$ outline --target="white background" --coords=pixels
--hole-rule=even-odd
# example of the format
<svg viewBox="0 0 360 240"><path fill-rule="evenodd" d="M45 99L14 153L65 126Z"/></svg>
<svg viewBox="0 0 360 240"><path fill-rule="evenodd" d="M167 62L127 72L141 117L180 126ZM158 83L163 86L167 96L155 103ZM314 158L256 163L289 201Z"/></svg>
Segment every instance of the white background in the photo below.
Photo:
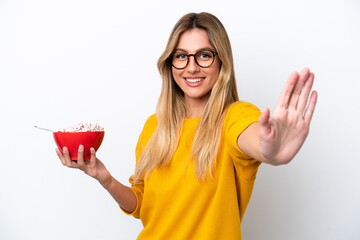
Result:
<svg viewBox="0 0 360 240"><path fill-rule="evenodd" d="M0 239L87 239L135 239L142 227L140 221L122 213L110 196L97 182L79 171L63 167L55 154L55 145L51 133L35 129L34 125L55 129L83 122L97 122L106 128L106 134L98 155L116 179L127 184L135 165L134 151L138 136L147 117L154 112L161 85L161 81L156 66L156 61L164 49L172 27L181 16L189 12L207 11L216 15L225 25L232 43L240 99L256 104L261 110L267 107L274 108L282 87L292 71L308 67L316 74L314 87L319 93L318 105L313 120L309 136L301 151L289 165L277 167L262 165L259 171L253 195L242 225L243 239L272 239L277 240L300 239L359 239L360 207L359 107L360 33L360 1L332 0L322 1L312 0L198 1L94 1L68 0L56 1L36 0L30 1L0 0L0 118L2 129L0 135Z"/></svg>

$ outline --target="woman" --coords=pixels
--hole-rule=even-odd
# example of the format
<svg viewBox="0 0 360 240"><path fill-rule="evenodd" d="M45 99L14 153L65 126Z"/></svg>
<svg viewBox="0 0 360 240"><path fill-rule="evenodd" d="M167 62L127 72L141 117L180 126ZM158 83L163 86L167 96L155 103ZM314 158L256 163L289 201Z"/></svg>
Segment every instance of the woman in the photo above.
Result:
<svg viewBox="0 0 360 240"><path fill-rule="evenodd" d="M241 239L240 225L251 195L258 167L262 162L274 165L286 164L295 156L305 140L316 103L317 94L314 90L310 96L314 75L307 69L302 70L300 74L293 72L281 94L279 102L271 116L268 108L261 113L253 104L238 101L231 47L226 31L220 21L213 15L206 13L190 13L181 18L172 31L166 49L157 62L163 82L156 113L147 120L136 147L136 157L137 161L135 173L130 179L131 187L127 187L115 180L96 156L93 148L90 161L83 161L83 146L79 146L78 161L71 161L66 147L61 151L57 148L57 153L63 165L74 168L78 168L99 181L118 203L124 212L141 219L144 228L137 239Z"/></svg>

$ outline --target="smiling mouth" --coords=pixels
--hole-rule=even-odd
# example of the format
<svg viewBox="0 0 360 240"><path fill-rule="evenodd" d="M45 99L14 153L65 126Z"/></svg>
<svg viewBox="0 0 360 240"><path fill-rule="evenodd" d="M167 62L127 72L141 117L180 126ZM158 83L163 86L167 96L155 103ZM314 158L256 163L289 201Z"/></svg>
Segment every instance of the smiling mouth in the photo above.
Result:
<svg viewBox="0 0 360 240"><path fill-rule="evenodd" d="M187 82L191 83L195 83L203 81L205 78L184 78Z"/></svg>

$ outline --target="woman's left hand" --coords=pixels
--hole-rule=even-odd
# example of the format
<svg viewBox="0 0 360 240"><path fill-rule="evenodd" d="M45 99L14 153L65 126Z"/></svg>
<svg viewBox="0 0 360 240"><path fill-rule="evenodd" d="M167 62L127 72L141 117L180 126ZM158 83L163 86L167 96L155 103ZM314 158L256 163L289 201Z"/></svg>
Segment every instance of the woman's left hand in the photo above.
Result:
<svg viewBox="0 0 360 240"><path fill-rule="evenodd" d="M268 108L265 109L259 119L259 146L260 154L264 157L265 161L274 165L285 164L291 161L303 144L308 134L310 124L317 100L317 91L311 91L314 79L314 75L307 67L299 73L295 72L291 74L284 88L281 93L280 99L271 116Z"/></svg>

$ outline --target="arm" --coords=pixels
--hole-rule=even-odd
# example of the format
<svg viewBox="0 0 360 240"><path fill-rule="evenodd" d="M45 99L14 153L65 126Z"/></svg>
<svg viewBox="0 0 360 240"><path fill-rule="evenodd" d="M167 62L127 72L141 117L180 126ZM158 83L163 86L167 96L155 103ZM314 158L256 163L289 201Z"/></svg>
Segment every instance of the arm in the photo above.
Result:
<svg viewBox="0 0 360 240"><path fill-rule="evenodd" d="M77 168L81 170L90 176L96 179L111 195L114 199L122 208L128 212L132 212L136 209L137 203L136 197L132 190L128 187L122 184L112 177L104 165L100 160L96 158L96 154L93 148L91 150L91 157L89 161L84 161L83 156L84 148L80 145L78 153L78 161L71 161L67 148L64 148L62 152L60 149L56 149L57 154L63 165L72 168Z"/></svg>
<svg viewBox="0 0 360 240"><path fill-rule="evenodd" d="M240 149L247 154L260 161L273 165L277 165L289 163L300 149L308 135L310 123L313 115L317 99L317 92L314 91L310 94L314 79L314 75L309 69L305 68L300 73L294 72L290 77L281 93L280 99L271 116L267 107L259 118L259 122L252 124L239 135L237 142ZM307 107L308 98L309 102Z"/></svg>

